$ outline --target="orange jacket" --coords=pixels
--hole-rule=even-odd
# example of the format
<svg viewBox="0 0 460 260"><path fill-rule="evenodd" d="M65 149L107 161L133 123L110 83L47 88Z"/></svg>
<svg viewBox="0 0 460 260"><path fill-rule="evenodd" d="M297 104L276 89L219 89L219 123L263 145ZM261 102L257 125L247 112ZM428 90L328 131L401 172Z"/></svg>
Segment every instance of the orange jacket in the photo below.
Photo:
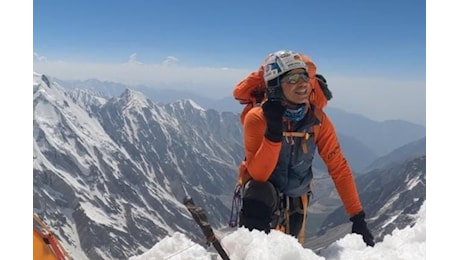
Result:
<svg viewBox="0 0 460 260"><path fill-rule="evenodd" d="M347 162L342 153L333 125L327 116L320 108L315 108L316 114L320 119L321 123L315 132L315 141L317 145L319 153L326 165L347 213L352 216L360 212L362 207L352 172ZM272 142L264 137L266 125L266 121L261 107L256 107L248 111L243 122L244 138L244 142L247 170L251 177L258 181L267 181L274 170L278 160L282 144L278 143Z"/></svg>

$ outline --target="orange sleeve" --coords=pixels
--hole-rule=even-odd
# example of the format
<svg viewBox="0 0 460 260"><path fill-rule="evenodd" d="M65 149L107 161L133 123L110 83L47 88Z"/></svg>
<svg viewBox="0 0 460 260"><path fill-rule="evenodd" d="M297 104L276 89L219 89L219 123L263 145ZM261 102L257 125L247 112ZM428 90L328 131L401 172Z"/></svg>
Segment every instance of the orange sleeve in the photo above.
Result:
<svg viewBox="0 0 460 260"><path fill-rule="evenodd" d="M351 216L355 215L361 211L362 207L357 189L351 169L347 161L343 155L340 146L333 124L329 119L326 114L323 113L322 117L320 131L318 131L316 140L318 148L318 152L326 165L329 173L335 185L337 191L344 205L346 212Z"/></svg>
<svg viewBox="0 0 460 260"><path fill-rule="evenodd" d="M274 142L270 141L264 137L266 126L265 118L261 107L255 107L248 112L245 117L243 126L244 136L244 142L246 159L247 169L253 179L259 181L264 182L268 180L276 165L281 147L281 142Z"/></svg>

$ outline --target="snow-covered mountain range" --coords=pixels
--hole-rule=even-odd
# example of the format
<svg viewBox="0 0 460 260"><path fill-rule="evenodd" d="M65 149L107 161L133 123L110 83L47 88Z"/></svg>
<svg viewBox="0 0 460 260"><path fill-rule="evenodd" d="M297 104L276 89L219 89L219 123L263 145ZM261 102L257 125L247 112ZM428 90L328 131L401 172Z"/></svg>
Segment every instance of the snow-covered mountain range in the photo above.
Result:
<svg viewBox="0 0 460 260"><path fill-rule="evenodd" d="M416 141L426 136L426 130L424 126L400 120L375 121L358 114L350 113L335 107L333 98L325 109L335 126L344 152L354 171L358 174L367 170L366 167L376 159L410 142ZM113 97L118 97L128 88L138 91L145 95L148 99L157 104L165 104L177 102L178 100L189 99L193 100L202 107L208 110L214 110L220 113L225 112L232 112L236 114L240 113L243 106L231 96L218 100L213 100L184 90L164 89L153 88L152 86L137 85L131 86L119 83L106 81L101 81L96 79L80 80L61 80L57 78L51 77L50 81L56 82L66 89L70 90L77 89L84 89L93 93L97 93L108 98ZM314 160L315 167L325 171L326 167L321 160ZM231 89L227 92L231 95Z"/></svg>
<svg viewBox="0 0 460 260"><path fill-rule="evenodd" d="M236 123L240 117L231 113L218 114L214 111L206 111L189 99L163 106L155 105L138 92L127 90L119 97L109 99L79 90L68 92L58 85L50 82L46 76L34 73L34 179L34 212L55 229L65 245L77 259L122 259L150 248L158 240L174 231L200 234L181 201L183 197L189 195L215 213L210 216L210 221L217 226L227 222L229 214L229 205L235 180L236 166L241 159L241 130Z"/></svg>
<svg viewBox="0 0 460 260"><path fill-rule="evenodd" d="M226 226L230 213L230 207L238 164L243 158L242 136L239 115L235 113L204 109L193 101L185 99L167 104L154 103L143 94L134 90L126 89L118 96L112 96L100 91L85 89L67 89L39 73L34 73L34 121L34 162L33 177L34 211L54 230L75 259L125 259L129 256L141 254L163 238L177 231L187 234L198 241L202 239L202 234L181 202L185 195L190 195L198 205L204 205L209 214L210 223L218 229ZM366 195L363 204L387 205L388 213L371 209L367 212L375 228L382 229L386 221L384 233L397 225L393 225L390 216L401 207L392 206L409 186L400 186L399 190L394 183L414 183L418 177L417 189L423 189L425 171L419 170L412 174L410 166L400 164L392 165L394 174L388 174L384 164L379 162L379 169L356 178L361 192ZM356 145L351 138L346 140L345 152L354 150L367 151L362 144ZM336 220L331 217L326 220L332 227L342 225L343 217ZM402 206L412 203L415 208L421 205L408 200L400 202ZM326 192L331 193L329 185L322 185ZM401 221L401 225L408 225L411 221ZM402 216L412 213L401 210ZM389 183L388 188L377 186ZM425 159L419 159L420 168ZM419 193L420 201L425 199Z"/></svg>

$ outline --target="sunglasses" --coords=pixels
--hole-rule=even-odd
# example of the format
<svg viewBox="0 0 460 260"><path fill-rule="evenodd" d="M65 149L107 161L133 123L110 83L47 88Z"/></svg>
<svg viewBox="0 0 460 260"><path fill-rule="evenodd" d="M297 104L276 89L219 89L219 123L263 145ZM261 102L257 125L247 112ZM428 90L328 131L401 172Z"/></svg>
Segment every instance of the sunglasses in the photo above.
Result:
<svg viewBox="0 0 460 260"><path fill-rule="evenodd" d="M308 82L309 78L309 77L308 73L304 72L302 73L298 73L288 74L281 79L281 82L285 82L289 84L294 84L298 83L301 79L305 81L306 82Z"/></svg>

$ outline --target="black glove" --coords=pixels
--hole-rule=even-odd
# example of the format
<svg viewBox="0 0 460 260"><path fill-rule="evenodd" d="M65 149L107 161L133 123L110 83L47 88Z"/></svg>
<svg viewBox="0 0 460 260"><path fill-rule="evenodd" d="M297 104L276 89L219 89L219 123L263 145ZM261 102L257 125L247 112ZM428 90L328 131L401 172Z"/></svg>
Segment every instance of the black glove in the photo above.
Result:
<svg viewBox="0 0 460 260"><path fill-rule="evenodd" d="M263 112L267 122L267 127L265 133L265 137L269 140L273 142L281 142L282 138L283 122L282 118L285 112L286 107L282 105L281 101L277 101L267 100L262 106Z"/></svg>
<svg viewBox="0 0 460 260"><path fill-rule="evenodd" d="M283 99L283 94L282 90L281 85L278 85L277 79L275 79L273 80L268 82L267 85L266 92L267 90L267 96L268 100L273 101L279 101ZM275 82L272 82L273 81Z"/></svg>
<svg viewBox="0 0 460 260"><path fill-rule="evenodd" d="M365 215L364 211L361 211L361 212L354 216L349 219L353 222L352 229L352 233L354 233L362 235L363 239L366 244L367 245L373 247L375 243L374 242L374 238L367 226L367 224L365 220Z"/></svg>

